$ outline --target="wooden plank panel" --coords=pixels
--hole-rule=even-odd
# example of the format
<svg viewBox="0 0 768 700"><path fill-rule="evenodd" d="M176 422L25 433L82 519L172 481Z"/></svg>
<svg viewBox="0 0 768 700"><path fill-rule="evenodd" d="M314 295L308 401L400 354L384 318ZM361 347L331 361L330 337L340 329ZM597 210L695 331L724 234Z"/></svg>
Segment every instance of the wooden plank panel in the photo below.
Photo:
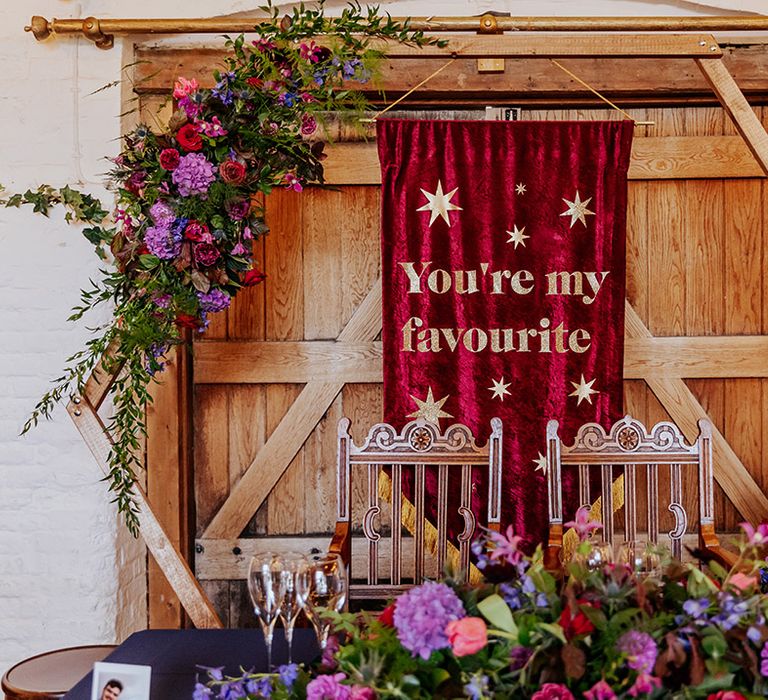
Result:
<svg viewBox="0 0 768 700"><path fill-rule="evenodd" d="M721 60L707 61L696 59L697 64L719 98L723 106L731 117L740 133L765 173L768 174L768 134L725 65Z"/></svg>
<svg viewBox="0 0 768 700"><path fill-rule="evenodd" d="M297 515L303 516L303 522L293 532L303 532L307 534L333 532L335 521L336 493L337 425L343 415L341 396L337 396L304 445L303 454L305 463L304 498L305 510Z"/></svg>
<svg viewBox="0 0 768 700"><path fill-rule="evenodd" d="M422 87L414 98L422 103L438 100L454 105L457 98L457 86L461 86L461 99L486 105L489 98L507 98L553 104L557 109L575 100L592 105L598 104L595 97L544 58L505 59L506 73L478 74L476 59L458 60ZM611 97L628 99L661 100L674 105L693 98L715 104L717 99L703 76L687 58L650 59L636 58L626 59L602 57L587 59L568 59L569 68L595 89ZM168 93L179 74L198 79L204 87L213 87L211 68L222 63L224 52L219 49L142 48L136 52L134 90L145 98L148 93ZM379 80L373 85L363 85L372 100L382 100L381 89L389 101L418 84L436 69L435 61L416 58L382 60ZM765 71L768 64L768 45L725 47L723 60L744 92L765 99Z"/></svg>
<svg viewBox="0 0 768 700"><path fill-rule="evenodd" d="M225 500L230 489L229 462L229 444L227 427L228 421L228 387L220 386L197 387L194 410L195 493L197 523L196 528L197 534L202 533L213 515Z"/></svg>
<svg viewBox="0 0 768 700"><path fill-rule="evenodd" d="M685 317L686 333L693 335L716 335L724 332L724 188L722 180L701 180L685 182L687 231L684 243L686 260L687 284ZM724 382L717 380L691 380L687 384L713 422L722 432L724 428ZM699 136L720 136L723 132L725 114L721 108L687 108L686 113L686 133ZM684 508L698 521L698 498L691 488L684 488Z"/></svg>
<svg viewBox="0 0 768 700"><path fill-rule="evenodd" d="M309 339L335 339L342 327L341 318L341 237L338 232L344 224L342 217L347 210L345 205L350 201L348 192L324 190L319 188L310 188L301 194L301 201L296 203L305 210L304 223L303 273L304 287L304 338Z"/></svg>
<svg viewBox="0 0 768 700"><path fill-rule="evenodd" d="M268 521L267 532L272 535L302 532L304 527L305 493L305 485L308 477L307 469L314 465L305 465L304 451L300 451L291 461L283 476L277 482L265 505L268 509ZM266 387L267 401L267 431L270 436L278 426L291 406L300 394L302 386L293 384L285 384Z"/></svg>
<svg viewBox="0 0 768 700"><path fill-rule="evenodd" d="M232 302L227 314L227 337L236 340L245 340L249 339L260 340L265 339L265 297L266 287L265 282L251 287L241 289ZM254 265L261 270L264 266L264 260L265 236L260 239L252 242Z"/></svg>
<svg viewBox="0 0 768 700"><path fill-rule="evenodd" d="M173 350L164 370L162 382L150 385L152 400L148 405L146 417L147 431L146 455L147 494L156 515L174 545L188 559L187 495L185 490L187 465L188 431L185 425L187 408L191 409L185 386L189 379L185 347L178 347ZM150 628L181 628L184 622L183 610L178 597L154 558L150 557L148 563L148 606Z"/></svg>
<svg viewBox="0 0 768 700"><path fill-rule="evenodd" d="M382 345L380 341L352 344L330 341L287 341L282 343L256 342L198 343L195 347L196 372L195 381L200 384L241 383L302 383L312 380L364 383L378 383L382 381ZM628 379L643 378L651 373L661 376L695 378L768 377L768 363L764 360L768 347L768 336L680 336L682 337L627 338L625 345L624 377Z"/></svg>
<svg viewBox="0 0 768 700"><path fill-rule="evenodd" d="M655 180L759 177L764 173L742 138L734 136L653 136L643 137L639 132L633 143L628 180ZM323 162L325 180L329 184L337 185L350 184L380 184L381 176L375 142L360 143L334 143L327 148L328 159ZM613 112L604 110L596 117L600 119L610 119ZM543 119L548 113L532 112L530 117Z"/></svg>

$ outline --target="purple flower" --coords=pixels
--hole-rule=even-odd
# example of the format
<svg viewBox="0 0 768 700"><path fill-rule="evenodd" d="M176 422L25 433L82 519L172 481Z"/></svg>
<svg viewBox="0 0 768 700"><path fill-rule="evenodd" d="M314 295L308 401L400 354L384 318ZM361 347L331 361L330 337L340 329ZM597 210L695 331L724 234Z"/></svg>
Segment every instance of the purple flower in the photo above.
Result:
<svg viewBox="0 0 768 700"><path fill-rule="evenodd" d="M510 669L514 671L522 669L528 662L533 654L533 649L523 646L516 646L511 649L510 654Z"/></svg>
<svg viewBox="0 0 768 700"><path fill-rule="evenodd" d="M632 669L641 673L650 673L656 662L658 651L656 643L649 634L635 630L629 630L620 637L617 643L618 650L627 656L627 665Z"/></svg>
<svg viewBox="0 0 768 700"><path fill-rule="evenodd" d="M586 700L613 700L617 697L610 685L604 680L600 680L587 691L583 694Z"/></svg>
<svg viewBox="0 0 768 700"><path fill-rule="evenodd" d="M768 540L768 524L762 522L756 529L749 522L743 522L739 524L747 537L747 543L752 546L757 546L765 544Z"/></svg>
<svg viewBox="0 0 768 700"><path fill-rule="evenodd" d="M279 677L281 683L289 690L292 688L299 675L299 669L297 664L286 664L280 666L277 670Z"/></svg>
<svg viewBox="0 0 768 700"><path fill-rule="evenodd" d="M150 209L150 215L153 221L158 228L165 229L169 229L176 219L176 215L173 209L167 203L162 200L159 200L154 203Z"/></svg>
<svg viewBox="0 0 768 700"><path fill-rule="evenodd" d="M489 688L489 681L488 676L474 673L463 689L467 697L471 700L481 700L487 695Z"/></svg>
<svg viewBox="0 0 768 700"><path fill-rule="evenodd" d="M205 700L213 696L213 691L202 683L197 682L194 689L193 694L193 700Z"/></svg>
<svg viewBox="0 0 768 700"><path fill-rule="evenodd" d="M166 228L161 228L154 226L146 229L144 236L144 241L150 253L161 259L172 259L177 257L181 249L181 236L180 232L170 230Z"/></svg>
<svg viewBox="0 0 768 700"><path fill-rule="evenodd" d="M308 684L306 690L307 700L349 700L351 693L350 687L340 683L347 678L344 673L338 673L334 675L319 675Z"/></svg>
<svg viewBox="0 0 768 700"><path fill-rule="evenodd" d="M181 195L186 197L196 194L206 194L210 185L216 178L216 168L200 153L190 153L181 157L178 166L172 175L172 180L177 186Z"/></svg>
<svg viewBox="0 0 768 700"><path fill-rule="evenodd" d="M246 255L247 251L245 247L241 241L237 241L239 242L231 249L231 254L237 256Z"/></svg>
<svg viewBox="0 0 768 700"><path fill-rule="evenodd" d="M232 220L236 220L236 221L244 219L248 214L250 210L250 202L245 199L237 199L233 200L228 200L224 205L225 210Z"/></svg>
<svg viewBox="0 0 768 700"><path fill-rule="evenodd" d="M768 640L763 647L761 654L761 661L760 672L762 676L768 678Z"/></svg>
<svg viewBox="0 0 768 700"><path fill-rule="evenodd" d="M686 600L683 604L683 608L684 612L695 620L705 622L707 619L707 611L710 606L710 599L705 597L705 598Z"/></svg>
<svg viewBox="0 0 768 700"><path fill-rule="evenodd" d="M233 94L230 86L236 77L234 72L227 72L221 76L221 80L217 83L211 91L211 95L218 98L224 105L230 105L233 100Z"/></svg>
<svg viewBox="0 0 768 700"><path fill-rule="evenodd" d="M157 306L164 309L169 309L172 299L171 294L155 294L152 299L153 303Z"/></svg>
<svg viewBox="0 0 768 700"><path fill-rule="evenodd" d="M335 653L339 651L340 645L337 635L330 635L321 656L321 667L325 670L334 670L338 665L335 657Z"/></svg>
<svg viewBox="0 0 768 700"><path fill-rule="evenodd" d="M748 601L738 600L730 593L720 591L718 595L718 601L720 604L720 612L712 617L711 621L722 628L723 630L727 631L738 625L749 611Z"/></svg>
<svg viewBox="0 0 768 700"><path fill-rule="evenodd" d="M245 686L245 690L250 694L254 694L258 696L267 698L271 697L273 689L272 684L272 680L269 676L260 678L248 680Z"/></svg>
<svg viewBox="0 0 768 700"><path fill-rule="evenodd" d="M231 298L229 294L219 289L213 288L208 293L198 292L197 293L201 309L206 312L217 312L228 308L231 302Z"/></svg>
<svg viewBox="0 0 768 700"><path fill-rule="evenodd" d="M448 623L466 616L462 603L454 591L444 583L428 582L410 590L398 599L394 615L394 621L398 638L403 646L411 652L413 656L420 656L425 660L429 658L432 652L450 646L445 630Z"/></svg>

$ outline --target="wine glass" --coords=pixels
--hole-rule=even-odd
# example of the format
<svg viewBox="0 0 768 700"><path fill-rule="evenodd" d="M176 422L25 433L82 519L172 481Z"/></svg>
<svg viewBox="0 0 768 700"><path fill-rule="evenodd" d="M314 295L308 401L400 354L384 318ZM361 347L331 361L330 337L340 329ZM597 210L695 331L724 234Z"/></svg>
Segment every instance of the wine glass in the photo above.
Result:
<svg viewBox="0 0 768 700"><path fill-rule="evenodd" d="M321 614L323 610L334 610L338 612L343 608L346 601L347 589L347 577L345 565L339 556L334 554L329 554L309 562L308 576L297 578L299 598L316 633L321 649L325 649L330 631L330 622L323 618Z"/></svg>
<svg viewBox="0 0 768 700"><path fill-rule="evenodd" d="M259 619L264 635L267 653L267 671L271 670L271 658L272 642L274 627L279 613L281 602L281 575L282 565L278 556L272 552L265 552L253 556L249 565L248 580L248 586L255 612Z"/></svg>
<svg viewBox="0 0 768 700"><path fill-rule="evenodd" d="M298 590L307 590L309 577L309 563L305 556L296 552L289 552L281 555L282 567L280 574L280 597L281 601L279 613L283 623L288 650L288 664L292 663L292 639L295 622L302 608L302 600Z"/></svg>
<svg viewBox="0 0 768 700"><path fill-rule="evenodd" d="M636 541L625 541L619 549L617 558L619 563L623 564L633 573L639 577L644 578L651 575L658 574L661 568L661 560L659 555L652 547L649 542L647 545Z"/></svg>

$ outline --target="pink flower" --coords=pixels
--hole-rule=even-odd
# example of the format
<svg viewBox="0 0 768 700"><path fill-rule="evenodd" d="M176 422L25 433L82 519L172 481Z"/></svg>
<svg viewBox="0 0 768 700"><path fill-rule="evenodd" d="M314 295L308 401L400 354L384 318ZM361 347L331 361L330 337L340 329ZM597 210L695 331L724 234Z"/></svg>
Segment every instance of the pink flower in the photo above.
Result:
<svg viewBox="0 0 768 700"><path fill-rule="evenodd" d="M604 680L600 680L587 691L583 694L586 700L615 700L616 695L610 686Z"/></svg>
<svg viewBox="0 0 768 700"><path fill-rule="evenodd" d="M196 124L196 128L200 133L204 133L207 137L212 138L224 136L228 133L226 129L223 128L218 117L213 116L210 122L201 121Z"/></svg>
<svg viewBox="0 0 768 700"><path fill-rule="evenodd" d="M629 688L628 693L633 698L643 694L650 694L656 689L661 687L661 679L651 675L641 673L636 679L632 687Z"/></svg>
<svg viewBox="0 0 768 700"><path fill-rule="evenodd" d="M730 690L722 690L716 693L713 693L707 696L707 700L746 700L745 696L738 691Z"/></svg>
<svg viewBox="0 0 768 700"><path fill-rule="evenodd" d="M574 696L567 687L561 684L551 683L545 683L531 698L531 700L574 700Z"/></svg>
<svg viewBox="0 0 768 700"><path fill-rule="evenodd" d="M189 80L183 77L179 77L177 81L174 84L173 98L178 100L191 94L198 90L199 85L196 79Z"/></svg>
<svg viewBox="0 0 768 700"><path fill-rule="evenodd" d="M242 242L238 240L238 242L232 249L230 254L237 256L242 255L246 255L247 251Z"/></svg>
<svg viewBox="0 0 768 700"><path fill-rule="evenodd" d="M467 656L475 653L486 646L488 642L487 631L487 627L484 621L478 617L467 617L457 620L453 620L449 622L446 628L446 634L453 651L454 655L458 657Z"/></svg>
<svg viewBox="0 0 768 700"><path fill-rule="evenodd" d="M299 179L295 175L291 173L287 173L284 177L284 182L287 189L292 189L295 191L300 192L304 189Z"/></svg>
<svg viewBox="0 0 768 700"><path fill-rule="evenodd" d="M302 120L300 130L302 134L307 136L312 134L316 131L317 127L317 123L314 117L309 115L305 115Z"/></svg>
<svg viewBox="0 0 768 700"><path fill-rule="evenodd" d="M590 538L592 532L603 528L601 523L590 521L590 510L588 506L582 506L576 511L575 520L565 523L565 527L571 528L575 529L581 541L584 541Z"/></svg>
<svg viewBox="0 0 768 700"><path fill-rule="evenodd" d="M518 564L523 558L523 554L518 548L520 542L522 537L514 535L514 530L511 524L506 531L506 535L492 531L488 533L489 540L493 542L495 546L491 552L490 557L492 561L503 559L508 563L514 566Z"/></svg>
<svg viewBox="0 0 768 700"><path fill-rule="evenodd" d="M747 536L748 544L754 546L758 546L768 542L768 524L762 523L755 529L749 522L743 522L739 524Z"/></svg>
<svg viewBox="0 0 768 700"><path fill-rule="evenodd" d="M307 700L350 700L351 696L351 688L340 683L347 678L344 673L338 673L333 675L320 675L313 679L307 686L306 690L307 696Z"/></svg>
<svg viewBox="0 0 768 700"><path fill-rule="evenodd" d="M750 588L755 588L758 583L757 577L748 575L741 572L736 572L727 579L727 583L734 587L739 591L742 592Z"/></svg>
<svg viewBox="0 0 768 700"><path fill-rule="evenodd" d="M351 690L350 700L376 700L376 694L373 689L361 686L353 686Z"/></svg>

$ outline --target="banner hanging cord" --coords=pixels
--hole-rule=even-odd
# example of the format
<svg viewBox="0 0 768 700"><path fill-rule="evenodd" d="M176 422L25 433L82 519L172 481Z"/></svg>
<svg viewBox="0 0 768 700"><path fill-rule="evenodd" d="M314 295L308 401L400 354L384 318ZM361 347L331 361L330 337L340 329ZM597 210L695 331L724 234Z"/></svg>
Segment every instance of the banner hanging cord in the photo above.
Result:
<svg viewBox="0 0 768 700"><path fill-rule="evenodd" d="M439 68L396 100L388 105L380 111L376 113L373 117L369 118L360 119L360 122L367 123L375 122L375 120L401 102L436 76L442 71L456 61L458 57L454 57Z"/></svg>
<svg viewBox="0 0 768 700"><path fill-rule="evenodd" d="M565 67L555 59L550 59L551 63L560 69L597 96L601 100L623 115L629 120L633 121L635 125L650 126L655 126L655 121L641 121L635 120L632 116L612 102L591 86Z"/></svg>

